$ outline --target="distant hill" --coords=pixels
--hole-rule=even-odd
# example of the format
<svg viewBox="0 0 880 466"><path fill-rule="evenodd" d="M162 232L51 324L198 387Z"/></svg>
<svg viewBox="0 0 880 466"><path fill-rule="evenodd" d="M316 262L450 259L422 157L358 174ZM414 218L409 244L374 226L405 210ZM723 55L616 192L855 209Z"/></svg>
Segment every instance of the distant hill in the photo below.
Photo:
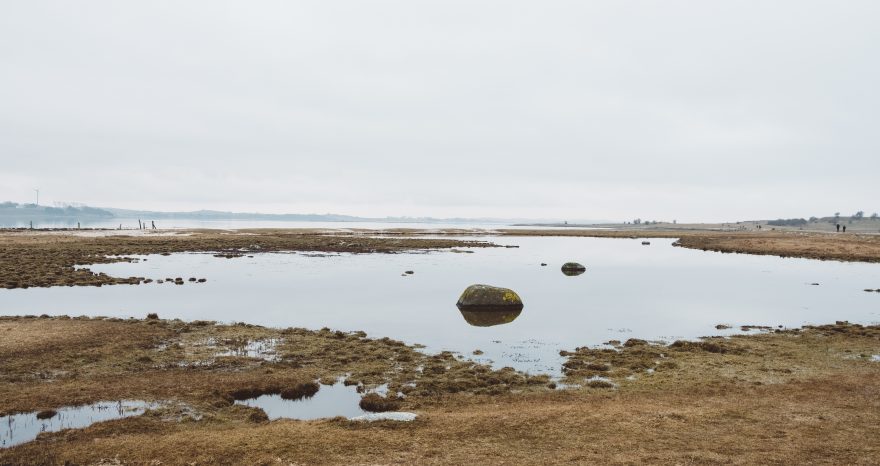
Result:
<svg viewBox="0 0 880 466"><path fill-rule="evenodd" d="M60 207L43 206L34 204L19 204L11 202L2 202L0 205L0 218L24 221L46 219L50 218L57 219L102 219L113 218L114 214L109 210L85 206L77 207L72 206Z"/></svg>
<svg viewBox="0 0 880 466"><path fill-rule="evenodd" d="M208 220L236 220L259 221L320 222L375 222L398 223L468 223L509 224L524 221L524 219L483 218L444 218L422 217L362 217L330 213L324 214L276 214L235 212L204 210L180 212L145 211L109 208L103 208L119 218L139 218L152 220L167 219Z"/></svg>
<svg viewBox="0 0 880 466"><path fill-rule="evenodd" d="M540 221L533 219L474 218L392 217L362 217L329 213L325 214L275 214L232 212L208 210L181 212L171 212L89 207L85 206L52 207L33 204L19 204L11 202L2 202L0 206L0 220L6 223L38 221L54 219L75 220L141 219L148 221L168 219L177 220L230 221L236 220L243 221L323 222L370 222L401 223L490 224L509 225L509 224Z"/></svg>

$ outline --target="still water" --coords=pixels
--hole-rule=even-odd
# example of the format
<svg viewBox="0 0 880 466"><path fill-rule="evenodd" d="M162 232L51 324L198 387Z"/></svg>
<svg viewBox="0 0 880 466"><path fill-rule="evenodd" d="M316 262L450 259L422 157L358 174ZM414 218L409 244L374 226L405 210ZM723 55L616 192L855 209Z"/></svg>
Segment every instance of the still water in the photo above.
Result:
<svg viewBox="0 0 880 466"><path fill-rule="evenodd" d="M235 401L239 404L262 409L271 420L282 418L308 420L340 416L350 418L362 416L368 413L359 407L361 396L357 391L357 387L353 385L347 386L341 382L330 385L322 385L316 394L308 398L293 400L286 400L277 394L267 394L249 400Z"/></svg>
<svg viewBox="0 0 880 466"><path fill-rule="evenodd" d="M386 337L427 345L427 351L451 350L498 367L509 366L526 371L559 374L559 350L631 338L667 341L738 332L738 325L797 326L847 320L860 323L880 322L880 293L863 293L864 288L880 288L880 265L713 253L672 247L672 240L651 239L651 245L641 245L642 239L474 237L519 248L474 248L472 253L439 252L375 255L282 253L225 259L206 254L150 255L145 262L93 265L91 270L117 276L207 278L207 283L123 285L119 286L0 290L0 315L53 314L142 317L153 311L166 318L242 321L271 326L364 330L372 337ZM526 307L518 315L472 316L460 313L455 304L462 290L475 282L511 288L521 296ZM560 265L571 260L587 266L585 274L565 276ZM730 330L715 330L717 323L735 326ZM470 356L478 348L482 356Z"/></svg>
<svg viewBox="0 0 880 466"><path fill-rule="evenodd" d="M95 423L139 415L144 413L148 409L155 408L158 404L135 400L123 400L99 402L87 405L61 408L50 417L45 419L40 419L37 412L15 414L6 416L0 416L0 448L6 448L34 440L41 432L54 432L74 428L83 428Z"/></svg>

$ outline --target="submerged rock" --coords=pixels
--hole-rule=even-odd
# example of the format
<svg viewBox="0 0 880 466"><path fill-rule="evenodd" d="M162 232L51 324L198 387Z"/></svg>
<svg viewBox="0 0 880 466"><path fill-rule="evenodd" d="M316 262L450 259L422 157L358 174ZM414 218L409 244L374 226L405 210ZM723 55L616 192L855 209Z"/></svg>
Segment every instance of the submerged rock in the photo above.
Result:
<svg viewBox="0 0 880 466"><path fill-rule="evenodd" d="M573 262L566 262L561 268L563 273L568 276L576 276L582 274L586 271L586 267L579 263Z"/></svg>
<svg viewBox="0 0 880 466"><path fill-rule="evenodd" d="M523 307L523 302L517 293L510 289L480 284L476 284L468 287L461 295L457 303L457 307L461 310L470 310L474 311L485 310L521 310Z"/></svg>

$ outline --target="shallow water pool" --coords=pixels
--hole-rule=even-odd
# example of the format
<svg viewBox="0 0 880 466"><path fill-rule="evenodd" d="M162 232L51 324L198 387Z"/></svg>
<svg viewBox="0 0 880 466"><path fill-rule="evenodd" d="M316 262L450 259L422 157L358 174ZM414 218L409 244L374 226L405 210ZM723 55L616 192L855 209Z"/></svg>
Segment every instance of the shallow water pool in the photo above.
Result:
<svg viewBox="0 0 880 466"><path fill-rule="evenodd" d="M6 416L0 416L0 448L7 448L34 440L41 432L54 432L74 428L84 428L95 423L139 415L143 414L146 410L158 406L157 404L134 400L124 400L120 401L107 401L81 406L59 408L50 418L40 419L37 412L14 414Z"/></svg>
<svg viewBox="0 0 880 466"><path fill-rule="evenodd" d="M739 325L797 326L846 320L859 323L880 322L880 293L864 293L863 288L880 288L880 264L850 263L706 252L673 247L672 240L652 239L644 246L641 239L538 237L474 237L517 248L474 248L471 253L341 254L321 255L297 253L265 254L229 259L203 254L150 255L142 262L93 265L91 270L121 276L207 278L207 283L122 285L99 287L67 287L0 290L0 315L53 314L141 317L154 311L164 318L240 321L271 326L364 330L372 337L388 337L426 345L428 351L452 350L477 360L528 371L558 374L562 360L558 350L631 338L665 341L739 332ZM526 305L519 315L468 316L454 306L466 286L477 283L508 287L519 293ZM570 260L586 265L586 272L578 276L564 276L559 267ZM716 324L729 324L733 329L716 331Z"/></svg>

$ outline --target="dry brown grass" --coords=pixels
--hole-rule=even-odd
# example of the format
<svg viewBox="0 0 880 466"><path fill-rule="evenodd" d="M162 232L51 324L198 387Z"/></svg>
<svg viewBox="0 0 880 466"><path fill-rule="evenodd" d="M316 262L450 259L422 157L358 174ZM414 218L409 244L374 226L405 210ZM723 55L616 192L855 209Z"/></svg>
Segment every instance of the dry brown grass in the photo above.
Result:
<svg viewBox="0 0 880 466"><path fill-rule="evenodd" d="M511 371L492 371L445 355L425 356L393 340L369 340L358 334L155 320L44 319L6 318L0 320L0 411L29 411L105 399L178 400L204 416L199 420L161 410L142 416L44 435L35 442L0 451L0 464L93 464L103 460L134 464L377 464L400 463L459 464L611 463L716 464L876 464L880 459L880 363L870 361L870 355L880 353L880 328L844 324L663 346L634 341L615 350L579 348L571 352L567 383L585 382L585 377L600 375L614 382L615 388L595 387L558 391ZM398 384L417 374L408 367L418 364L427 368L401 407L421 414L415 422L362 424L341 419L268 422L259 410L230 404L235 389L276 390L350 372L353 379ZM271 362L239 357L216 358L217 350L252 338L289 338L278 349L281 361ZM183 367L167 363L203 361L213 356L215 363ZM34 371L51 374L48 378L34 377ZM215 347L203 344L210 337Z"/></svg>

